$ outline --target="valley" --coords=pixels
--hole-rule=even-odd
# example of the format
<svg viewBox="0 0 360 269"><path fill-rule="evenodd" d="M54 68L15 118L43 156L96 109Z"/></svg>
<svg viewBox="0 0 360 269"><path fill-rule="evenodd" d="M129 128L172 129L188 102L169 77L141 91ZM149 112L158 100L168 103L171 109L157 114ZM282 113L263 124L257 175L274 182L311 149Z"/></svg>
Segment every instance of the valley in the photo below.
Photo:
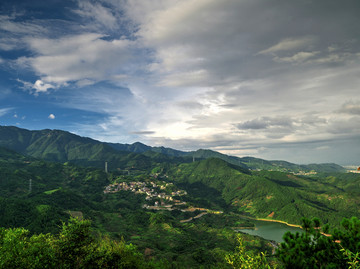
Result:
<svg viewBox="0 0 360 269"><path fill-rule="evenodd" d="M225 268L224 255L235 250L239 229L269 239L243 234L246 248L256 253L263 251L274 253L274 240L280 242L285 231L299 231L276 221L302 226L302 218L317 218L332 229L338 228L343 218L360 217L360 174L346 173L335 164L311 165L312 172L299 172L299 167L285 162L271 162L261 161L261 166L255 166L256 160L235 164L226 160L233 157L219 158L212 155L193 158L194 153L182 155L178 152L168 155L159 152L147 151L140 153L119 150L104 143L64 132L51 130L33 131L1 126L0 134L0 226L5 228L24 227L32 234L47 233L58 234L62 222L67 222L70 216L91 220L91 225L98 237L106 235L113 240L123 240L134 245L147 261L163 261L169 267L187 268L203 266ZM108 162L108 172L104 168L104 162ZM265 235L277 233L276 238ZM275 255L268 258L276 262ZM265 230L265 234L254 232Z"/></svg>

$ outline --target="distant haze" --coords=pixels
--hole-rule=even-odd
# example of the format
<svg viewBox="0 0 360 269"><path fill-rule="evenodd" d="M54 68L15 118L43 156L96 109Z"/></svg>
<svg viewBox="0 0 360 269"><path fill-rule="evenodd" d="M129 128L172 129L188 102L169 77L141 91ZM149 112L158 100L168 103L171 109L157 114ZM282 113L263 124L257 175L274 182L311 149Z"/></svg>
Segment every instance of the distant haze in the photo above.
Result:
<svg viewBox="0 0 360 269"><path fill-rule="evenodd" d="M138 141L153 146L164 146L187 151L205 148L236 156L252 156L267 159L280 159L296 163L333 162L340 164L360 165L360 2L356 0L343 1L327 0L308 1L262 0L156 0L152 1L134 0L91 0L35 1L18 0L0 2L0 125L13 125L34 130L48 128L66 130L106 142L132 143Z"/></svg>

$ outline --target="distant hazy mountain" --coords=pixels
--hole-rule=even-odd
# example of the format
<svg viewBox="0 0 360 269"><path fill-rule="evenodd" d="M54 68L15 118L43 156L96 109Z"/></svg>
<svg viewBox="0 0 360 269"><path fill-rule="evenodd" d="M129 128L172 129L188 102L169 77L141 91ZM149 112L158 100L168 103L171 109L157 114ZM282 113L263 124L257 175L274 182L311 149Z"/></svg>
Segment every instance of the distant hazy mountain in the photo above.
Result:
<svg viewBox="0 0 360 269"><path fill-rule="evenodd" d="M257 158L249 157L240 158L240 161L247 165L250 168L254 170L266 170L285 171L283 172L289 171L297 173L300 172L305 172L305 173L313 171L316 172L346 172L346 169L343 167L334 163L311 164L305 165L300 165L280 160L273 160L269 161Z"/></svg>
<svg viewBox="0 0 360 269"><path fill-rule="evenodd" d="M244 168L248 168L254 170L268 170L288 172L296 172L294 173L302 172L306 173L311 171L320 172L344 172L346 171L342 166L332 163L317 164L301 165L296 164L285 161L280 161L276 160L272 161L251 157L238 157L225 155L215 151L201 149L194 152L187 153L188 155L193 156L197 159L218 158L223 160L231 164L237 165Z"/></svg>
<svg viewBox="0 0 360 269"><path fill-rule="evenodd" d="M131 144L110 143L102 142L89 138L79 136L66 131L45 129L46 130L32 131L11 126L0 126L0 145L18 152L46 160L63 162L70 161L78 164L102 167L106 160L109 164L109 169L132 167L144 169L150 168L153 163L166 162L189 162L193 160L201 160L209 158L219 158L231 164L254 170L268 170L298 172L308 172L312 171L321 172L345 172L344 168L336 164L322 164L300 165L295 164L284 161L271 161L250 157L245 157L241 158L233 156L229 156L212 150L201 149L191 152L185 152L169 148L161 147L152 147L138 142Z"/></svg>

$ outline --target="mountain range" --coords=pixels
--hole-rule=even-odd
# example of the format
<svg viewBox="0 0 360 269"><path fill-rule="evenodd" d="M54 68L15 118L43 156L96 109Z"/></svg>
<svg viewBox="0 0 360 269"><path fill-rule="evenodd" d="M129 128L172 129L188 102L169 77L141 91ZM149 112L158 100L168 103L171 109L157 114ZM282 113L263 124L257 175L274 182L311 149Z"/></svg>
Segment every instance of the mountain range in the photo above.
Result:
<svg viewBox="0 0 360 269"><path fill-rule="evenodd" d="M204 264L212 265L223 262L223 253L230 251L235 247L237 227L254 227L253 218L300 224L303 217L311 218L316 217L332 227L338 227L343 217L360 217L360 185L359 174L347 173L341 166L334 164L299 165L283 161L271 161L250 157L240 158L202 149L190 153L162 147L151 147L138 142L133 144L106 143L59 130L46 130L32 131L10 126L0 126L0 228L24 227L34 233L55 233L59 231L60 224L71 216L80 216L91 220L96 231L115 239L123 239L137 246L141 251L150 257L176 262L185 268L194 268ZM133 184L147 184L147 190L119 190L109 194L105 190L126 183L127 187ZM177 190L185 191L183 196L173 195L171 202L159 194L166 190L169 195ZM265 247L256 251L268 250L267 243L258 238L251 238L246 241ZM159 197L148 199L147 193L156 184ZM108 163L109 173L104 172L104 163Z"/></svg>
<svg viewBox="0 0 360 269"><path fill-rule="evenodd" d="M48 129L33 131L12 126L0 126L0 146L2 146L33 157L51 161L64 162L71 162L80 165L88 166L103 167L106 161L109 165L109 169L127 169L135 167L140 170L149 169L156 163L170 162L174 163L191 162L194 160L201 160L209 158L218 158L230 163L246 169L257 170L266 170L296 172L308 172L312 171L319 172L343 172L346 170L339 165L333 163L300 165L278 160L270 161L252 157L245 157L241 158L227 155L215 151L204 149L200 149L196 151L186 152L170 148L160 147L152 147L138 142L131 144L110 143L102 142L89 138L80 136L61 130L52 130Z"/></svg>

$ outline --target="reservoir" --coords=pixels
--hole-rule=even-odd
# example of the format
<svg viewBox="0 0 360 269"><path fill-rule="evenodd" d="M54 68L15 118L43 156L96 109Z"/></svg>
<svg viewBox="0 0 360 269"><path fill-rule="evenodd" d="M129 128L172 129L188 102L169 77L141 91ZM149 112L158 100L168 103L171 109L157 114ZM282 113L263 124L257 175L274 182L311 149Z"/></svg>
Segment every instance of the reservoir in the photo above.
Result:
<svg viewBox="0 0 360 269"><path fill-rule="evenodd" d="M283 238L282 240L284 234L289 231L293 233L300 232L304 231L303 230L297 227L292 227L285 224L284 223L272 222L257 220L251 220L255 225L255 229L242 229L238 230L238 231L252 235L256 235L268 240L272 240L277 242L279 243L283 242Z"/></svg>

